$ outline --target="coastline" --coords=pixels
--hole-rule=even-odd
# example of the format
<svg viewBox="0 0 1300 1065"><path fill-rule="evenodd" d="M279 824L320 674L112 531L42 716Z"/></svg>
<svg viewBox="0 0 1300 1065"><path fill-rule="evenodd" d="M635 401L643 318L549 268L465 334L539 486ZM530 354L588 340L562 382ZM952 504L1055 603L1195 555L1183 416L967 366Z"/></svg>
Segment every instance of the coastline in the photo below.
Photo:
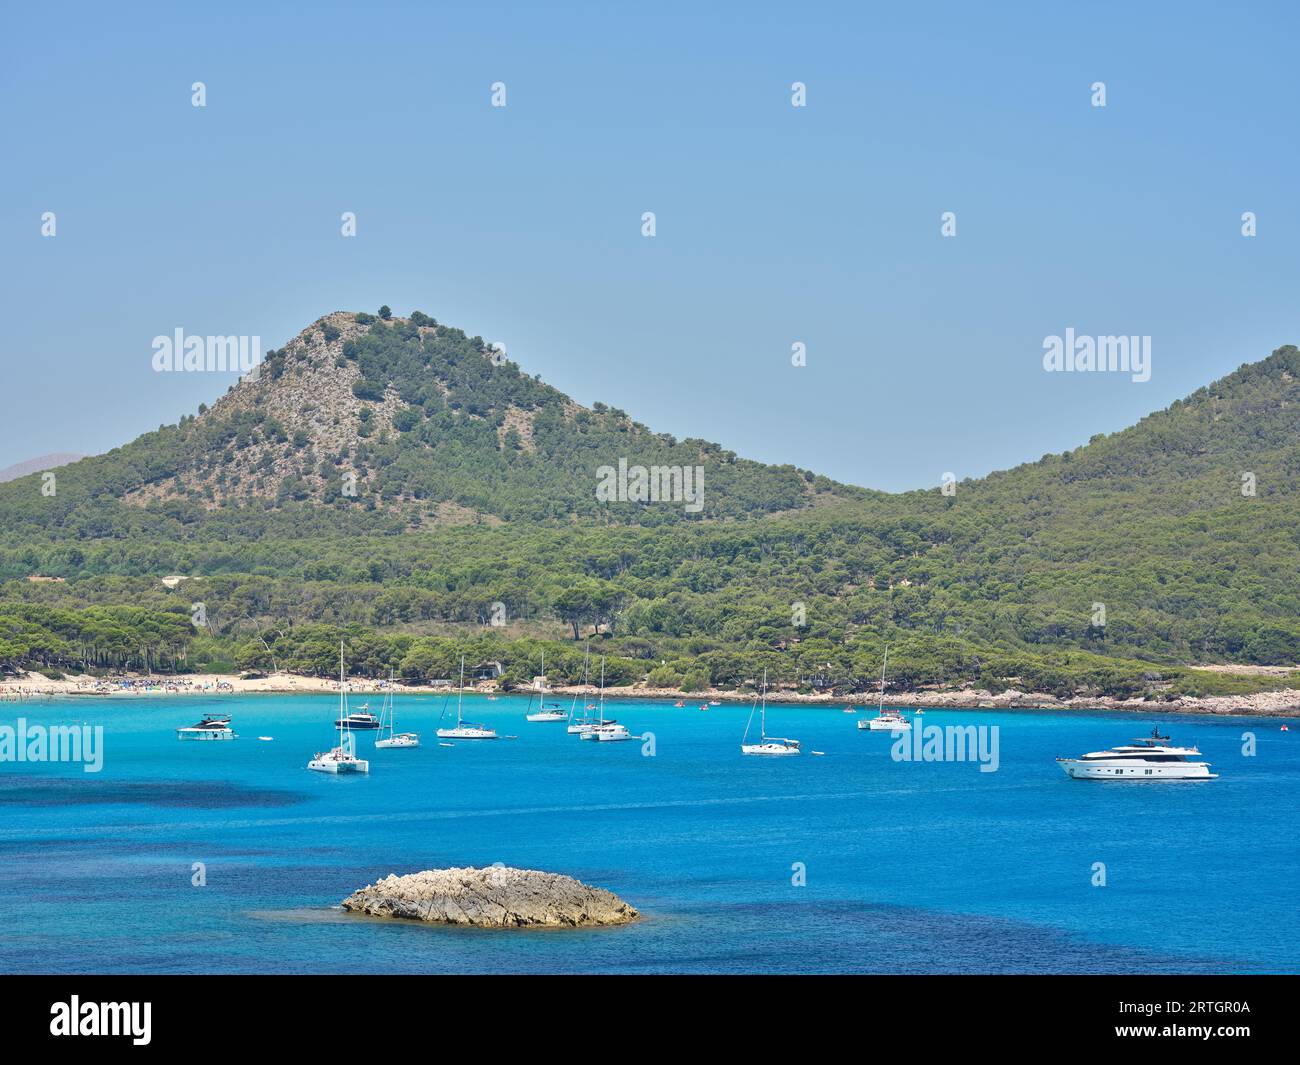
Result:
<svg viewBox="0 0 1300 1065"><path fill-rule="evenodd" d="M976 689L888 693L886 705L899 708L973 709L1110 710L1143 713L1162 712L1227 716L1300 717L1300 689L1287 689L1232 696L1182 697L1167 700L1117 699L1108 697L1059 699L1047 694L1009 690L996 694ZM140 697L154 695L295 694L338 694L337 680L281 672L256 678L217 674L186 674L148 678L130 674L113 682L87 676L72 676L56 681L37 673L0 678L0 701L53 696ZM674 689L632 685L605 688L606 698L625 699L680 700L694 710L703 699L748 704L754 693L731 690L685 692ZM772 693L770 702L854 708L869 713L879 697L869 692L850 696L789 691ZM381 694L387 689L386 681L358 679L348 682L349 694ZM398 685L395 691L408 694L447 694L455 691L444 686ZM549 695L597 694L595 685L549 687ZM496 695L500 693L494 681L465 688L467 695ZM526 688L508 694L527 694Z"/></svg>

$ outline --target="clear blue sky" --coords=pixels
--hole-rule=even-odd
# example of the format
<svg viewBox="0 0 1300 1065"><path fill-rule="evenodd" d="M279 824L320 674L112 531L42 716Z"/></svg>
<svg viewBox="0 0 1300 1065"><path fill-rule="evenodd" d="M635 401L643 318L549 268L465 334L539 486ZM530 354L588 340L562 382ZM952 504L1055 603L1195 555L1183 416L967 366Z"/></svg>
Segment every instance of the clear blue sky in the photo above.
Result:
<svg viewBox="0 0 1300 1065"><path fill-rule="evenodd" d="M207 374L154 374L150 341L158 333L257 334L272 348L328 310L418 309L507 346L511 358L586 404L603 399L659 430L708 437L758 460L793 463L854 483L898 491L1003 468L1122 427L1300 335L1300 20L1294 4L733 4L702 14L699 4L344 4L72 5L8 4L0 56L5 167L0 170L0 280L4 317L0 466L51 450L103 451L216 398L230 382ZM1153 379L1044 373L1042 339L1072 326L1082 333L1152 335ZM339 236L341 212L357 212L358 237ZM791 82L807 83L808 107L790 107ZM940 237L941 212L957 212L958 236ZM1256 211L1260 235L1242 238L1240 215ZM190 106L191 82L207 83L207 108ZM492 82L507 83L508 107L490 107ZM57 212L57 237L40 236L41 212ZM1106 82L1107 107L1090 107L1090 84ZM658 236L641 237L641 212L657 213ZM790 366L792 342L807 343L808 366Z"/></svg>

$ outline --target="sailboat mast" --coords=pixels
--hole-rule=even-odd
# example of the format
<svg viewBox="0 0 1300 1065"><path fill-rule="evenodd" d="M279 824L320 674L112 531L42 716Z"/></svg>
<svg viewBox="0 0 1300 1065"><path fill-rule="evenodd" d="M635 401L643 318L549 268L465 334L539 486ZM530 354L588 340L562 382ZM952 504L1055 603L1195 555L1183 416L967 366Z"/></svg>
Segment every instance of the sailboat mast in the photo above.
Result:
<svg viewBox="0 0 1300 1065"><path fill-rule="evenodd" d="M346 753L350 753L349 747L350 735L350 725L347 712L344 663L344 640L341 636L340 645L340 698L339 717L341 725L340 738L340 745Z"/></svg>
<svg viewBox="0 0 1300 1065"><path fill-rule="evenodd" d="M888 645L886 645L882 665L881 683L878 707L878 714L883 712L883 700L885 688L885 675L887 666L888 654Z"/></svg>
<svg viewBox="0 0 1300 1065"><path fill-rule="evenodd" d="M464 676L464 655L461 655L458 697L457 728L461 728L462 718L463 688Z"/></svg>
<svg viewBox="0 0 1300 1065"><path fill-rule="evenodd" d="M605 657L602 655L601 666L600 695L599 702L599 716L600 724L604 725L604 694L605 672Z"/></svg>
<svg viewBox="0 0 1300 1065"><path fill-rule="evenodd" d="M765 725L765 710L766 696L767 670L765 666L763 677L761 695L760 732L761 742L766 742Z"/></svg>
<svg viewBox="0 0 1300 1065"><path fill-rule="evenodd" d="M390 674L386 696L386 704L389 734L390 739L394 736L395 728L393 700L394 670L390 665ZM382 726L385 708L381 706L381 729Z"/></svg>
<svg viewBox="0 0 1300 1065"><path fill-rule="evenodd" d="M589 682L589 644L585 647L584 656L584 668L582 684L584 688ZM571 706L569 717L570 722L572 723L576 706L576 702L579 697L579 693L575 692ZM584 709L583 719L587 716L585 708Z"/></svg>

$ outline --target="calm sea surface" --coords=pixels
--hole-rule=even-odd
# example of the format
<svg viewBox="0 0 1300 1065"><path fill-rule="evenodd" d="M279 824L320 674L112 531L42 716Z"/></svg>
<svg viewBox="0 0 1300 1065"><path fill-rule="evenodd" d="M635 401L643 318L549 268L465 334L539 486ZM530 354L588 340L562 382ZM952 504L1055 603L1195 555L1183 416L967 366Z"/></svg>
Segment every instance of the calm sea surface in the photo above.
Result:
<svg viewBox="0 0 1300 1065"><path fill-rule="evenodd" d="M518 739L438 746L434 733L443 698L405 695L397 699L398 727L423 733L419 750L373 751L373 733L359 736L359 753L371 759L370 776L333 778L304 768L312 754L333 744L336 700L330 696L131 697L0 704L0 722L104 725L106 762L98 775L72 765L0 763L0 972L1299 972L1300 728L1284 734L1275 720L1050 712L926 711L922 723L998 726L1000 768L983 774L974 763L896 763L889 734L864 732L839 708L769 707L769 730L802 740L806 754L788 759L743 758L738 749L749 708L676 709L668 703L610 703L607 711L637 733L654 733L653 758L637 743L587 744L558 725L524 722L525 698L467 699L467 715ZM565 873L617 892L645 915L631 926L589 931L475 931L345 916L336 906L351 891L389 873L496 862ZM1178 742L1197 743L1220 779L1201 783L1095 783L1069 780L1052 761L1145 735L1158 722ZM173 730L215 710L231 713L239 740L219 743L178 742ZM191 885L196 861L206 866L206 886ZM1258 738L1255 757L1241 753L1247 731ZM1106 885L1092 886L1098 862L1104 863Z"/></svg>

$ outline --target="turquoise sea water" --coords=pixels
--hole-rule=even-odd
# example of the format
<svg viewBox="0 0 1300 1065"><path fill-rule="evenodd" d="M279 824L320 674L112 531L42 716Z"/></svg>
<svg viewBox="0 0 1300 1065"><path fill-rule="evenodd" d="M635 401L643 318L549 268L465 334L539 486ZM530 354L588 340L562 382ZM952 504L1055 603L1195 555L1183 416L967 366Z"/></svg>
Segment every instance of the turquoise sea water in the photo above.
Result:
<svg viewBox="0 0 1300 1065"><path fill-rule="evenodd" d="M0 764L0 972L1300 972L1299 728L1284 734L1273 720L1051 712L926 711L923 723L998 725L1001 768L984 774L972 763L896 763L888 734L861 731L840 708L769 707L769 728L825 755L780 759L742 758L738 749L749 707L675 708L668 703L610 703L609 714L656 740L653 758L637 743L587 744L557 725L524 722L525 698L467 699L467 715L518 739L439 746L434 734L442 697L398 696L398 725L423 733L419 750L373 751L373 733L359 737L359 753L372 759L370 777L334 778L305 770L306 761L333 741L331 696L141 697L0 704L0 723L103 724L106 762L98 775L74 765ZM336 906L351 891L391 872L496 862L565 873L616 891L645 914L635 925L588 931L477 931L344 916ZM1095 783L1069 780L1052 761L1144 735L1158 722L1179 742L1196 743L1221 778L1205 783ZM238 741L179 743L172 731L213 709L232 713ZM1246 731L1258 737L1256 756L1241 754ZM206 886L191 885L195 861L206 866ZM1093 887L1096 862L1105 863L1106 886ZM801 862L807 884L792 884Z"/></svg>

